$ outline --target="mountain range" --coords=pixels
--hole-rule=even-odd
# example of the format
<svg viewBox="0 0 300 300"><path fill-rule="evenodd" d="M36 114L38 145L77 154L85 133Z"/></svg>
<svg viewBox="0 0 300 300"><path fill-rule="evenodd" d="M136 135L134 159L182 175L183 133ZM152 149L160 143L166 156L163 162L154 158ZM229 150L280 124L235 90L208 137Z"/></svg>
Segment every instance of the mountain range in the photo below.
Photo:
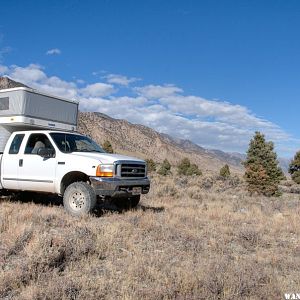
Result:
<svg viewBox="0 0 300 300"><path fill-rule="evenodd" d="M125 120L115 119L99 112L80 112L78 122L78 131L91 137L101 145L106 140L110 141L115 152L147 159L152 159L156 162L161 162L165 159L168 159L172 165L176 165L182 159L186 157L199 166L204 171L217 171L226 163L230 165L235 171L239 172L243 169L241 163L242 159L229 153L218 150L208 150L195 144L188 140L182 140L174 138L168 135L159 133L151 128L137 124L133 124Z"/></svg>

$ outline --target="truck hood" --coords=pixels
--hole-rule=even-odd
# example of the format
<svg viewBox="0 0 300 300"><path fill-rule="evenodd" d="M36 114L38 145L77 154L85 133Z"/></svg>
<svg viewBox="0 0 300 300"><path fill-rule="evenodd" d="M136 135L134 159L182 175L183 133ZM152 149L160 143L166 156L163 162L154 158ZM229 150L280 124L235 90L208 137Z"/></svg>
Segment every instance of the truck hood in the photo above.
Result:
<svg viewBox="0 0 300 300"><path fill-rule="evenodd" d="M116 161L120 161L118 160L125 161L132 161L144 163L146 161L137 158L123 155L116 154L100 153L96 153L78 152L74 152L68 155L85 158L95 159L101 163L106 164L112 164Z"/></svg>

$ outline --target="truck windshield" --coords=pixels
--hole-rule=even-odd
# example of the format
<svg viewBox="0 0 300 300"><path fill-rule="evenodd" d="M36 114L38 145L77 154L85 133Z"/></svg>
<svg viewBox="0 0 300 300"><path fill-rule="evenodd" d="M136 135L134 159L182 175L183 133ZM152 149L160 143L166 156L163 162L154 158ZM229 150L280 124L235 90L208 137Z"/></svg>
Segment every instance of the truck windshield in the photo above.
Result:
<svg viewBox="0 0 300 300"><path fill-rule="evenodd" d="M55 143L59 149L61 151L65 153L78 152L96 152L105 153L105 151L91 139L85 136L73 134L63 133L50 133L51 136Z"/></svg>

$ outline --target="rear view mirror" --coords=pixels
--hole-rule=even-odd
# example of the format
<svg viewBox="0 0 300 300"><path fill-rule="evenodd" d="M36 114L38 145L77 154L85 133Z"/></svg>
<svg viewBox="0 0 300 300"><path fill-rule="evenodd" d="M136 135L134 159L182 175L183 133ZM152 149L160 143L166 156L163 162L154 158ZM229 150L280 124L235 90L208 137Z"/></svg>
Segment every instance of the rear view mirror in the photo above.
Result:
<svg viewBox="0 0 300 300"><path fill-rule="evenodd" d="M37 152L38 155L44 158L49 158L54 157L55 153L54 149L44 148L39 148Z"/></svg>

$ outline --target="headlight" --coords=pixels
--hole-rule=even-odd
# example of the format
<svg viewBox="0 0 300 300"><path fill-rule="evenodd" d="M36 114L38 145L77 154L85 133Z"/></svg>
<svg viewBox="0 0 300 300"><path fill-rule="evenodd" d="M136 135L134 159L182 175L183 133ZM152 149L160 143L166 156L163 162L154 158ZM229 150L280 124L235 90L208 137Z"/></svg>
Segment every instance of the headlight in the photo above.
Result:
<svg viewBox="0 0 300 300"><path fill-rule="evenodd" d="M101 177L113 177L114 173L114 165L105 164L101 164L100 166L99 164L96 170L96 176Z"/></svg>

